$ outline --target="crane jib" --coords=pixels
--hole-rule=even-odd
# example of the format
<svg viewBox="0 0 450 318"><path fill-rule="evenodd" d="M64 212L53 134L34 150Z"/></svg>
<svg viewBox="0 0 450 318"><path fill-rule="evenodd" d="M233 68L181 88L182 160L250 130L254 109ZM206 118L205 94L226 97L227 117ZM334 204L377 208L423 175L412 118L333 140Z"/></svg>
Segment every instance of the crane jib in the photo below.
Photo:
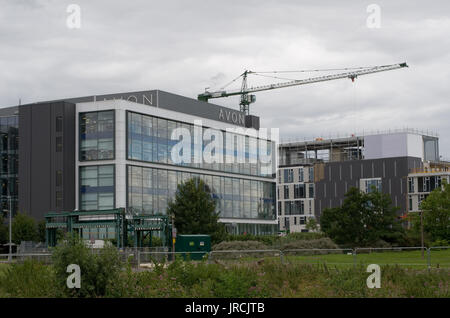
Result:
<svg viewBox="0 0 450 318"><path fill-rule="evenodd" d="M226 97L237 95L243 95L255 92L287 87L301 85L346 78L353 80L359 76L364 75L403 68L408 66L406 62L396 64L361 68L358 70L335 74L322 76L299 80L294 80L286 82L264 85L253 87L247 87L247 74L257 74L257 72L247 71L240 75L243 77L243 82L239 90L226 91L224 90L211 92L207 91L198 95L198 100L204 101L208 102L208 99Z"/></svg>

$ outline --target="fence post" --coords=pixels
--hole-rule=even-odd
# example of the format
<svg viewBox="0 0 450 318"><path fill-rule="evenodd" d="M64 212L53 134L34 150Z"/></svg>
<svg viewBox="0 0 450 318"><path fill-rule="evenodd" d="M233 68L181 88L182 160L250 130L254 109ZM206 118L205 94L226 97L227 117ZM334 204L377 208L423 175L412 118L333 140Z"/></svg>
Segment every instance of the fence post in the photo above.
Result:
<svg viewBox="0 0 450 318"><path fill-rule="evenodd" d="M141 251L137 250L137 267L139 270L140 266L140 252Z"/></svg>
<svg viewBox="0 0 450 318"><path fill-rule="evenodd" d="M280 250L279 249L280 257L281 264L284 264L284 261L283 252Z"/></svg>
<svg viewBox="0 0 450 318"><path fill-rule="evenodd" d="M354 248L352 251L353 255L353 259L354 269L356 269L357 265L357 248Z"/></svg>
<svg viewBox="0 0 450 318"><path fill-rule="evenodd" d="M431 269L431 250L430 246L427 250L427 261L428 269Z"/></svg>
<svg viewBox="0 0 450 318"><path fill-rule="evenodd" d="M206 253L208 254L207 263L207 264L211 264L211 260L213 251L208 252L210 253Z"/></svg>

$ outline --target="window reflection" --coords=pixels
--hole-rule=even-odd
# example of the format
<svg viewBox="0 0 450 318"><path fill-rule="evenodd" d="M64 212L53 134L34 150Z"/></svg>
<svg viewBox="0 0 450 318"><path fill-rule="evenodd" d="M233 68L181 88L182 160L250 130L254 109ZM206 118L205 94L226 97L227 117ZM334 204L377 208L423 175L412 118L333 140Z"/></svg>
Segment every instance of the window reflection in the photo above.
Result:
<svg viewBox="0 0 450 318"><path fill-rule="evenodd" d="M114 159L114 131L115 127L114 122L114 111L102 111L98 112L80 113L80 161Z"/></svg>
<svg viewBox="0 0 450 318"><path fill-rule="evenodd" d="M212 197L216 200L216 210L222 218L264 219L273 220L276 218L275 209L275 183L269 182L243 179L185 172L153 168L132 166L128 165L128 206L141 213L152 214L166 214L167 204L169 200L174 198L177 190L177 185L195 177L201 178L210 189Z"/></svg>
<svg viewBox="0 0 450 318"><path fill-rule="evenodd" d="M225 132L221 132L223 136L223 140L218 142L218 147L211 153L213 155L219 152L223 155L223 163L217 162L208 163L203 160L199 164L195 159L195 150L200 148L201 154L201 158L205 148L216 136L203 140L201 145L194 139L194 125L135 113L127 110L127 119L128 125L127 129L128 147L127 159L132 160L172 164L175 165L171 158L172 147L180 141L171 139L172 133L176 128L185 128L190 132L191 140L191 158L190 162L183 162L179 165L209 170L222 171L240 174L267 177L273 178L275 169L272 169L275 164L275 159L270 163L264 163L260 162L258 155L262 155L269 158L274 156L275 142L267 141L260 142L256 137L244 136L232 133L227 139ZM206 127L195 127L203 135ZM89 146L95 150L95 138ZM95 118L91 118L86 114L89 118L89 122L95 121ZM238 150L238 145L243 147L243 151ZM245 159L245 162L239 162L240 158ZM86 129L91 128L87 124Z"/></svg>

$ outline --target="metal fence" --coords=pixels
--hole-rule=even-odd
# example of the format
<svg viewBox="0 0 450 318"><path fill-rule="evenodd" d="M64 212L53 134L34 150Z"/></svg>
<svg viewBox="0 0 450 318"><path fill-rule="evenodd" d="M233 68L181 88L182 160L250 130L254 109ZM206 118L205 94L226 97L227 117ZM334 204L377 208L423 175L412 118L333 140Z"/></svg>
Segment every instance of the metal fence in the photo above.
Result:
<svg viewBox="0 0 450 318"><path fill-rule="evenodd" d="M450 246L425 248L417 247L366 248L342 249L297 249L279 250L275 249L251 250L214 250L210 252L172 252L162 249L136 248L120 249L119 254L122 261L130 263L135 268L153 268L158 264L168 264L179 258L189 261L205 260L210 263L221 262L237 262L241 263L250 262L259 262L265 260L279 261L283 264L324 264L336 266L353 266L373 264L384 265L395 265L411 267L436 268L450 268ZM9 260L9 254L0 254L0 263L20 263L27 259L33 259L48 264L52 262L51 253L14 253ZM93 254L100 251L92 249Z"/></svg>
<svg viewBox="0 0 450 318"><path fill-rule="evenodd" d="M35 260L42 263L47 264L51 264L52 262L52 254L50 253L15 253L11 254L0 254L0 263L22 263L26 260Z"/></svg>

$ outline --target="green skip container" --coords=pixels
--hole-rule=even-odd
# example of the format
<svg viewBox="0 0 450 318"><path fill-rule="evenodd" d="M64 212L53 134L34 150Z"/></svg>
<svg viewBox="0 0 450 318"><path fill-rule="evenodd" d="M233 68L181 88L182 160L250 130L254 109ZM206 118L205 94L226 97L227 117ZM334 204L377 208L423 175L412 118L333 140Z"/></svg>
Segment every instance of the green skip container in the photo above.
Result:
<svg viewBox="0 0 450 318"><path fill-rule="evenodd" d="M186 234L184 235L177 235L175 242L175 252L183 252L182 256L186 261L186 259L195 260L201 260L205 254L211 252L211 239L210 235L198 234Z"/></svg>

